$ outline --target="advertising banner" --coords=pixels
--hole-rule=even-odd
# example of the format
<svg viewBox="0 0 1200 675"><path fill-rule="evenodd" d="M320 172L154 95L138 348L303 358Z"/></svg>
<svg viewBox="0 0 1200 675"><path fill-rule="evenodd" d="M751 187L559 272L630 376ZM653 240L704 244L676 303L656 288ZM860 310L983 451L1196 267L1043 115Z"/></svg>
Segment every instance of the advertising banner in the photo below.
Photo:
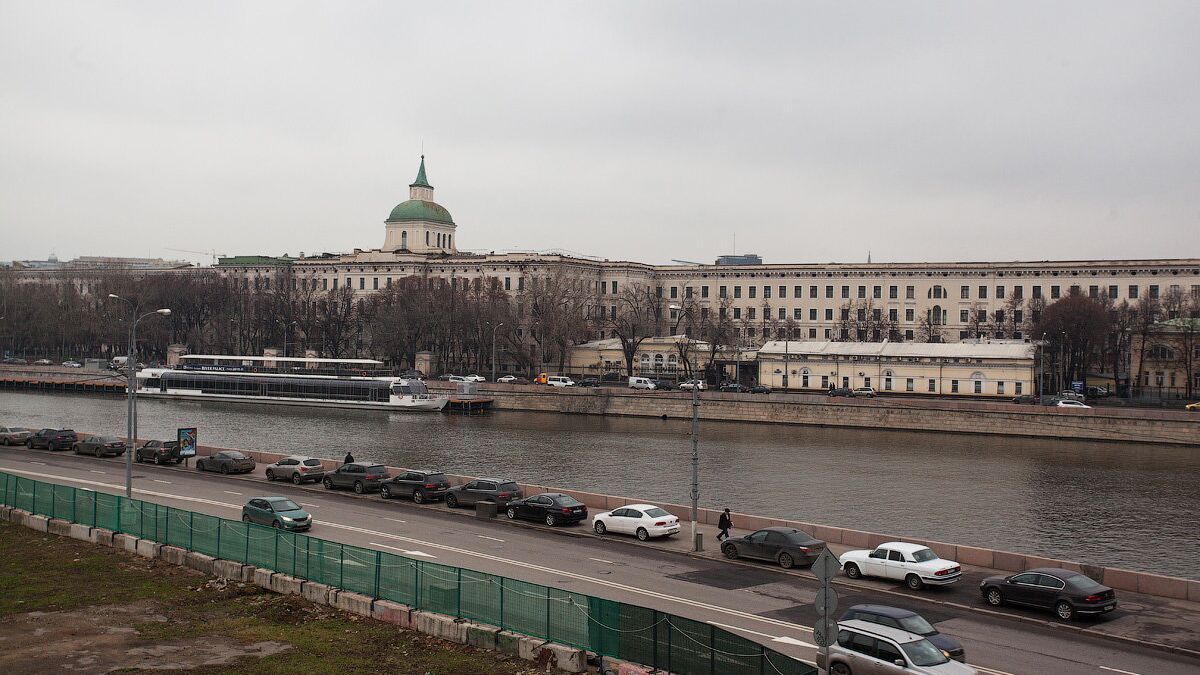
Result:
<svg viewBox="0 0 1200 675"><path fill-rule="evenodd" d="M178 428L178 439L180 455L181 458L195 457L197 450L198 429L194 427L190 428Z"/></svg>

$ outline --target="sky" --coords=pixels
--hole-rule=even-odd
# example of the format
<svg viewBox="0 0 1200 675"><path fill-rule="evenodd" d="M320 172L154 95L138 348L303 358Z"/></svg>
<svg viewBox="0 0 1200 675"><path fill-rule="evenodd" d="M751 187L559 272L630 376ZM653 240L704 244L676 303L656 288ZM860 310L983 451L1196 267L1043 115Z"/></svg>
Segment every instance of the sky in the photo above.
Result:
<svg viewBox="0 0 1200 675"><path fill-rule="evenodd" d="M423 151L436 198L454 217L461 250L558 250L610 259L711 262L722 253L758 253L768 262L885 262L1200 257L1200 2L537 2L85 2L0 0L0 260L107 255L159 256L208 263L210 255L308 253L381 247L387 213L407 196Z"/></svg>

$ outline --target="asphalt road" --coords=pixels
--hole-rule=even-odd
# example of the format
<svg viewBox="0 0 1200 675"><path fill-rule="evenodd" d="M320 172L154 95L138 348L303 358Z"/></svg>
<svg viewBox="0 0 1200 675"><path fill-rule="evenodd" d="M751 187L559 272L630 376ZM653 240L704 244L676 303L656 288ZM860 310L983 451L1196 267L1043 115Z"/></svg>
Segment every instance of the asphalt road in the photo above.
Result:
<svg viewBox="0 0 1200 675"><path fill-rule="evenodd" d="M468 511L450 511L440 505L418 506L406 501L325 491L318 485L299 488L288 483L266 483L260 473L229 477L182 468L134 465L135 496L145 500L236 519L249 497L273 494L289 496L310 510L316 522L311 534L336 541L398 553L650 607L715 624L810 662L815 654L810 627L817 618L811 604L818 584L810 575L784 572L764 565L696 557L643 545L621 536L594 537L584 525L550 530L544 526L475 519ZM840 607L866 602L905 606L920 612L940 630L963 640L969 663L992 675L1115 673L1130 675L1163 675L1196 673L1200 660L1148 645L1110 639L1056 624L1049 616L1020 611L990 612L979 602L976 580L966 579L952 587L912 593L895 584L873 582L849 584L839 580ZM103 459L7 447L0 450L0 470L37 479L116 493L123 492L124 458ZM1172 629L1200 632L1200 626L1184 626ZM1144 637L1154 642L1152 627Z"/></svg>

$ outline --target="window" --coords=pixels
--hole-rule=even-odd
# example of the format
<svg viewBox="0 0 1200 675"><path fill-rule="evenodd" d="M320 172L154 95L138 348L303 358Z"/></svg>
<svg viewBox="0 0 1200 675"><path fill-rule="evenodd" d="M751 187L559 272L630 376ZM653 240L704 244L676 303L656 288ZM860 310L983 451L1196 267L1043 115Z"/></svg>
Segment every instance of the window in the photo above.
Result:
<svg viewBox="0 0 1200 675"><path fill-rule="evenodd" d="M985 285L979 285L978 288L978 299L987 299L988 295L988 287Z"/></svg>
<svg viewBox="0 0 1200 675"><path fill-rule="evenodd" d="M1148 297L1151 299L1159 299L1159 285L1150 285L1149 288Z"/></svg>
<svg viewBox="0 0 1200 675"><path fill-rule="evenodd" d="M524 278L523 276L518 278L518 291L523 291L525 286L525 276Z"/></svg>
<svg viewBox="0 0 1200 675"><path fill-rule="evenodd" d="M832 321L833 319L833 309L829 308L828 307L825 311L825 320L828 321Z"/></svg>
<svg viewBox="0 0 1200 675"><path fill-rule="evenodd" d="M866 287L861 285L857 289L857 297L860 299L866 299Z"/></svg>
<svg viewBox="0 0 1200 675"><path fill-rule="evenodd" d="M810 298L817 298L818 296L818 287L814 285L810 287Z"/></svg>
<svg viewBox="0 0 1200 675"><path fill-rule="evenodd" d="M328 281L330 281L326 278L324 278L320 281L322 281L322 290L328 290ZM334 286L336 289L336 278L334 281L335 286Z"/></svg>
<svg viewBox="0 0 1200 675"><path fill-rule="evenodd" d="M802 320L803 316L803 310L800 308L795 308L793 317L795 321Z"/></svg>
<svg viewBox="0 0 1200 675"><path fill-rule="evenodd" d="M770 299L771 295L772 287L768 285L763 287L763 299ZM750 296L753 297L753 294Z"/></svg>
<svg viewBox="0 0 1200 675"><path fill-rule="evenodd" d="M1015 299L1023 299L1023 286L1013 286L1013 290L1012 297Z"/></svg>
<svg viewBox="0 0 1200 675"><path fill-rule="evenodd" d="M994 314L996 323L1001 325L1005 319L1005 314L1004 310L996 310Z"/></svg>
<svg viewBox="0 0 1200 675"><path fill-rule="evenodd" d="M1023 310L1015 309L1013 315L1014 324L1015 323L1019 324L1023 322Z"/></svg>
<svg viewBox="0 0 1200 675"><path fill-rule="evenodd" d="M809 313L809 321L815 321L819 318L817 314L818 310L814 308L810 308Z"/></svg>
<svg viewBox="0 0 1200 675"><path fill-rule="evenodd" d="M719 287L719 296L720 298L724 298L728 297L727 292L727 287L723 285Z"/></svg>
<svg viewBox="0 0 1200 675"><path fill-rule="evenodd" d="M915 299L915 286L906 286L906 299Z"/></svg>
<svg viewBox="0 0 1200 675"><path fill-rule="evenodd" d="M908 341L912 341L914 338L914 331L910 329L905 331L905 337L904 339Z"/></svg>
<svg viewBox="0 0 1200 675"><path fill-rule="evenodd" d="M378 277L374 277L376 278L373 278L373 290L378 290L379 288L379 281Z"/></svg>
<svg viewBox="0 0 1200 675"><path fill-rule="evenodd" d="M997 395L1005 395L1005 383L1002 381L997 381Z"/></svg>
<svg viewBox="0 0 1200 675"><path fill-rule="evenodd" d="M882 286L873 286L873 297L879 299L877 298L882 298Z"/></svg>
<svg viewBox="0 0 1200 675"><path fill-rule="evenodd" d="M748 297L752 299L757 297L757 286L748 286Z"/></svg>
<svg viewBox="0 0 1200 675"><path fill-rule="evenodd" d="M889 299L898 299L898 287L893 285L894 286L889 286Z"/></svg>
<svg viewBox="0 0 1200 675"><path fill-rule="evenodd" d="M906 392L914 392L914 378L906 378Z"/></svg>
<svg viewBox="0 0 1200 675"><path fill-rule="evenodd" d="M786 286L780 285L778 288L778 297L782 299L786 297Z"/></svg>
<svg viewBox="0 0 1200 675"><path fill-rule="evenodd" d="M842 308L840 312L841 321L845 321L849 320L849 308Z"/></svg>
<svg viewBox="0 0 1200 675"><path fill-rule="evenodd" d="M511 290L511 277L505 277L504 280L504 289L507 291Z"/></svg>
<svg viewBox="0 0 1200 675"><path fill-rule="evenodd" d="M825 297L830 299L834 297L834 287L831 285L827 285L825 288Z"/></svg>
<svg viewBox="0 0 1200 675"><path fill-rule="evenodd" d="M1005 286L996 286L996 291L995 295L996 299L1005 299Z"/></svg>
<svg viewBox="0 0 1200 675"><path fill-rule="evenodd" d="M866 317L866 310L863 308L859 308L857 311L857 318L859 322L865 321Z"/></svg>
<svg viewBox="0 0 1200 675"><path fill-rule="evenodd" d="M798 299L802 297L803 286L795 286L793 289L793 297ZM816 287L811 287L813 291L812 297L816 297Z"/></svg>
<svg viewBox="0 0 1200 675"><path fill-rule="evenodd" d="M779 320L786 320L786 309L780 306L777 313Z"/></svg>
<svg viewBox="0 0 1200 675"><path fill-rule="evenodd" d="M333 280L333 288L335 291L338 287L338 283L339 279L335 278Z"/></svg>
<svg viewBox="0 0 1200 675"><path fill-rule="evenodd" d="M966 285L960 286L960 299L970 299L970 287Z"/></svg>
<svg viewBox="0 0 1200 675"><path fill-rule="evenodd" d="M618 292L618 283L616 280L612 280L614 281L611 281L611 293L613 294L617 294Z"/></svg>
<svg viewBox="0 0 1200 675"><path fill-rule="evenodd" d="M747 317L752 320L756 318L756 308L752 307L750 307L749 309L748 307L748 312Z"/></svg>
<svg viewBox="0 0 1200 675"><path fill-rule="evenodd" d="M734 298L740 298L742 297L741 288L740 286L735 286L734 289Z"/></svg>
<svg viewBox="0 0 1200 675"><path fill-rule="evenodd" d="M895 324L898 320L898 310L892 307L889 311L889 321Z"/></svg>
<svg viewBox="0 0 1200 675"><path fill-rule="evenodd" d="M911 322L915 320L915 310L912 308L907 308L905 311L905 319L907 322Z"/></svg>
<svg viewBox="0 0 1200 675"><path fill-rule="evenodd" d="M977 380L974 383L974 394L982 394L982 382Z"/></svg>
<svg viewBox="0 0 1200 675"><path fill-rule="evenodd" d="M928 381L928 392L936 393L936 380L931 378Z"/></svg>
<svg viewBox="0 0 1200 675"><path fill-rule="evenodd" d="M1109 285L1107 293L1109 298L1115 300L1118 296L1118 285Z"/></svg>
<svg viewBox="0 0 1200 675"><path fill-rule="evenodd" d="M850 286L841 286L841 298L846 299L850 297Z"/></svg>
<svg viewBox="0 0 1200 675"><path fill-rule="evenodd" d="M1091 285L1089 288L1089 297L1093 299L1099 299L1099 286L1095 285Z"/></svg>
<svg viewBox="0 0 1200 675"><path fill-rule="evenodd" d="M958 393L959 389L959 381L957 380L952 380L951 394L952 393Z"/></svg>
<svg viewBox="0 0 1200 675"><path fill-rule="evenodd" d="M1051 285L1051 299L1059 299L1061 296L1061 290L1060 286L1056 285Z"/></svg>
<svg viewBox="0 0 1200 675"><path fill-rule="evenodd" d="M1016 395L1021 395L1023 390L1023 382L1014 382L1014 389Z"/></svg>
<svg viewBox="0 0 1200 675"><path fill-rule="evenodd" d="M966 324L969 320L969 310L960 310L960 322Z"/></svg>
<svg viewBox="0 0 1200 675"><path fill-rule="evenodd" d="M741 319L741 308L737 307L736 307L734 308L733 309L733 318L736 319Z"/></svg>
<svg viewBox="0 0 1200 675"><path fill-rule="evenodd" d="M1128 297L1131 299L1137 299L1138 295L1139 287L1136 285L1129 285L1128 290Z"/></svg>
<svg viewBox="0 0 1200 675"><path fill-rule="evenodd" d="M1042 286L1032 286L1032 297L1035 299L1040 299L1043 297L1042 290Z"/></svg>
<svg viewBox="0 0 1200 675"><path fill-rule="evenodd" d="M701 299L705 299L709 298L709 287L706 285L701 287Z"/></svg>
<svg viewBox="0 0 1200 675"><path fill-rule="evenodd" d="M672 286L670 289L670 299L678 299L678 287Z"/></svg>
<svg viewBox="0 0 1200 675"><path fill-rule="evenodd" d="M689 286L690 287L685 287L685 298L690 299L694 298L693 297L693 288Z"/></svg>

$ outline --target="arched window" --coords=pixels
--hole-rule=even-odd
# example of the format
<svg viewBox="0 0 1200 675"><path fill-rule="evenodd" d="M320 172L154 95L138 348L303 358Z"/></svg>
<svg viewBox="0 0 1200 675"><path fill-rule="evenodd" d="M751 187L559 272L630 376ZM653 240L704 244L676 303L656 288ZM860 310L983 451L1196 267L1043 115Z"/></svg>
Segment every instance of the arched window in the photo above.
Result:
<svg viewBox="0 0 1200 675"><path fill-rule="evenodd" d="M651 364L650 355L647 353L641 353L639 360L639 367L640 371L644 374L650 371Z"/></svg>
<svg viewBox="0 0 1200 675"><path fill-rule="evenodd" d="M1153 345L1148 351L1148 356L1150 359L1163 361L1172 360L1175 358L1174 351L1165 345L1157 344L1159 345Z"/></svg>
<svg viewBox="0 0 1200 675"><path fill-rule="evenodd" d="M402 231L401 240L401 249L407 249L407 230Z"/></svg>
<svg viewBox="0 0 1200 675"><path fill-rule="evenodd" d="M654 356L654 369L657 373L662 370L664 365L664 357L661 353Z"/></svg>
<svg viewBox="0 0 1200 675"><path fill-rule="evenodd" d="M448 249L453 247L452 240L453 235L449 234L448 236L447 234L447 245Z"/></svg>
<svg viewBox="0 0 1200 675"><path fill-rule="evenodd" d="M425 233L425 242L426 246L430 246L430 232L427 230Z"/></svg>
<svg viewBox="0 0 1200 675"><path fill-rule="evenodd" d="M670 354L667 359L667 368L669 372L673 372L677 371L678 367L678 357L674 354Z"/></svg>
<svg viewBox="0 0 1200 675"><path fill-rule="evenodd" d="M932 309L930 316L930 323L934 325L943 325L943 311L940 305L935 305Z"/></svg>

